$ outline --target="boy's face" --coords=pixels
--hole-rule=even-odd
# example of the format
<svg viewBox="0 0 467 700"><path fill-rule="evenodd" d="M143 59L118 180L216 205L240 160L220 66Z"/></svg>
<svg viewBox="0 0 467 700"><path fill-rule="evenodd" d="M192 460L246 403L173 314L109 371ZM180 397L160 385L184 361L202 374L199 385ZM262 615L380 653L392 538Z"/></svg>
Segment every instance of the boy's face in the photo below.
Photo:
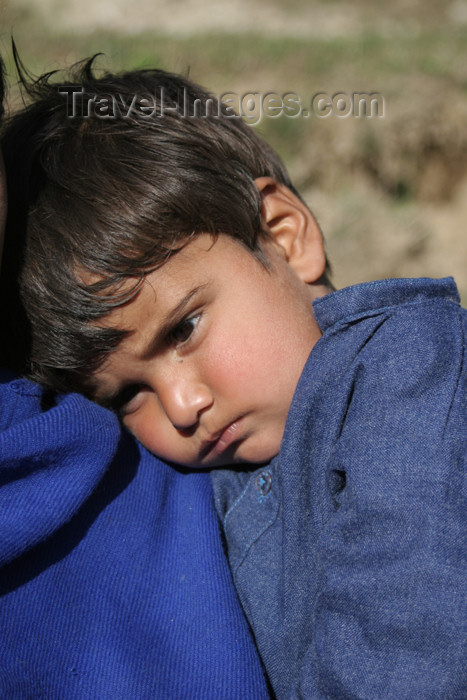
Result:
<svg viewBox="0 0 467 700"><path fill-rule="evenodd" d="M159 269L148 275L139 294L131 302L107 315L106 325L132 330L94 376L96 400L120 406L123 423L150 451L165 459L185 466L210 467L244 462L264 463L278 453L292 396L308 355L321 335L312 314L310 289L287 262L280 246L272 241L262 246L271 264L268 270L237 241L222 235L215 241L208 235L200 235Z"/></svg>

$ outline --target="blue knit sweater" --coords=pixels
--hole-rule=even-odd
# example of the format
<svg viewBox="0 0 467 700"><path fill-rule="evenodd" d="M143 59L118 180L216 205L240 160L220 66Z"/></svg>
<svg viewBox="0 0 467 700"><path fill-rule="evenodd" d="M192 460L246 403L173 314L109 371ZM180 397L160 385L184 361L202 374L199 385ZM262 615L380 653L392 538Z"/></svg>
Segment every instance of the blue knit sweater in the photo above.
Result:
<svg viewBox="0 0 467 700"><path fill-rule="evenodd" d="M208 474L183 474L158 461L121 430L113 415L76 395L63 396L55 407L45 412L40 409L41 388L1 372L0 381L0 697L9 700L39 698L50 700L96 699L129 700L168 698L235 700L268 697L260 664L236 597L222 549Z"/></svg>

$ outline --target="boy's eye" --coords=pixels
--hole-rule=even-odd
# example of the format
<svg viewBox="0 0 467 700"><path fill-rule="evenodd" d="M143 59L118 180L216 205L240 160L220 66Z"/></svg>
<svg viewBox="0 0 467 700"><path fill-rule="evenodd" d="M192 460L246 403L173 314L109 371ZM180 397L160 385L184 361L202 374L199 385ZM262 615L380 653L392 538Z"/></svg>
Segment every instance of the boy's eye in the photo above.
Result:
<svg viewBox="0 0 467 700"><path fill-rule="evenodd" d="M128 412L132 409L132 403L137 395L138 395L142 388L142 384L134 384L126 387L121 390L116 398L113 400L111 408L118 413L122 415Z"/></svg>
<svg viewBox="0 0 467 700"><path fill-rule="evenodd" d="M184 320L175 326L175 328L171 331L170 336L170 341L176 344L183 344L189 339L196 328L200 318L200 314L192 317Z"/></svg>

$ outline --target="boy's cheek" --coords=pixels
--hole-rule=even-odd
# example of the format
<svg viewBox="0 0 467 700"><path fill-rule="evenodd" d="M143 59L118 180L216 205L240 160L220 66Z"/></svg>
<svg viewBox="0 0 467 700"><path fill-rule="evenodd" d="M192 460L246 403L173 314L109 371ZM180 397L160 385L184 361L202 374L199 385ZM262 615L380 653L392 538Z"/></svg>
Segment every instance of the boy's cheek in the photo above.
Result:
<svg viewBox="0 0 467 700"><path fill-rule="evenodd" d="M195 455L185 454L187 446L179 442L179 435L161 408L156 397L151 395L146 406L137 411L133 414L129 414L123 418L123 424L146 449L161 459L172 462L192 461Z"/></svg>
<svg viewBox="0 0 467 700"><path fill-rule="evenodd" d="M168 442L167 438L170 433L170 429L168 425L165 430L161 428L161 424L154 420L147 418L132 416L127 416L122 420L125 426L145 448L160 458L170 459L170 455L167 450L168 446Z"/></svg>
<svg viewBox="0 0 467 700"><path fill-rule="evenodd" d="M137 410L124 415L122 421L126 428L146 447L152 451L150 444L160 431L158 424L160 425L161 417L157 419L155 414L154 407L151 406L152 401L147 401L145 406L141 407Z"/></svg>

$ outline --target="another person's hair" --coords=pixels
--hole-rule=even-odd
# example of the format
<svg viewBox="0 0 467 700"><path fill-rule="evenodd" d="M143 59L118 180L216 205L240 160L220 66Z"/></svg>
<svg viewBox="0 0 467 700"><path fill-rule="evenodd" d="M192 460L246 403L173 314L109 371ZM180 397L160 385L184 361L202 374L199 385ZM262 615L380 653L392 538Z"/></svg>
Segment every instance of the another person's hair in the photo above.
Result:
<svg viewBox="0 0 467 700"><path fill-rule="evenodd" d="M261 198L253 180L267 175L295 190L280 158L252 129L199 86L182 77L158 70L145 70L95 77L92 58L78 65L66 80L51 72L32 82L19 64L22 83L31 103L7 121L2 137L9 191L7 238L1 276L0 319L2 326L1 361L18 372L57 390L86 390L86 379L126 334L122 329L98 328L97 320L135 296L145 275L158 267L198 233L226 234L238 240L262 260Z"/></svg>
<svg viewBox="0 0 467 700"><path fill-rule="evenodd" d="M2 59L0 55L0 125L4 115L4 98L5 93L4 70L4 65Z"/></svg>

